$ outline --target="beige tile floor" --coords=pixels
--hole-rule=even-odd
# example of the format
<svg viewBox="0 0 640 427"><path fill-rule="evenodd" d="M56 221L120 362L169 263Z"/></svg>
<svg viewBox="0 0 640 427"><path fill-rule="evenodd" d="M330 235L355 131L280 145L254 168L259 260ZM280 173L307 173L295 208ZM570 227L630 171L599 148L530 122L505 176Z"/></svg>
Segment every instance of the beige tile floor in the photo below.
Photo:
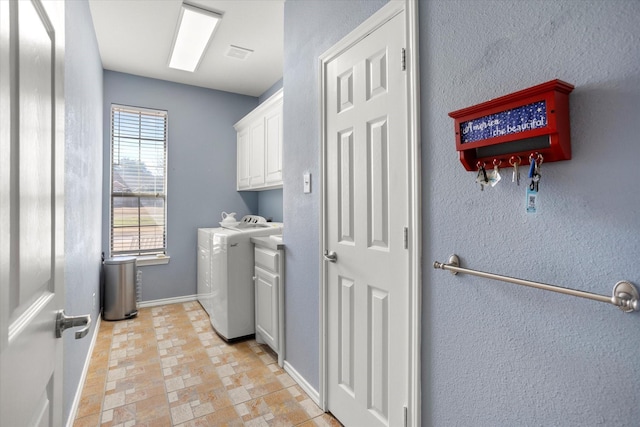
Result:
<svg viewBox="0 0 640 427"><path fill-rule="evenodd" d="M329 414L325 414L277 364L277 358L270 349L251 340L229 344L220 339L211 328L207 315L197 301L142 309L136 318L116 322L102 321L91 359L74 426L116 426L120 427L141 426L304 426L342 426Z"/></svg>

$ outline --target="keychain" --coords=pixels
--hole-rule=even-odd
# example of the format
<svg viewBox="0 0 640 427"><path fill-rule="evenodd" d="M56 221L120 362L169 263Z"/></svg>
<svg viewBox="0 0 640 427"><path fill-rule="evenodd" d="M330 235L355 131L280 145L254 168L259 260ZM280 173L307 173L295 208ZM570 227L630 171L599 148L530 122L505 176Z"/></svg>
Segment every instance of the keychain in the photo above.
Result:
<svg viewBox="0 0 640 427"><path fill-rule="evenodd" d="M540 170L540 166L543 161L543 157L540 153L530 154L530 165L529 172L528 176L531 180L530 184L527 189L527 195L526 208L528 213L537 213L537 202L539 187L539 182L541 177Z"/></svg>
<svg viewBox="0 0 640 427"><path fill-rule="evenodd" d="M531 190L538 192L539 188L539 182L541 178L540 167L543 161L543 158L541 154L537 154L536 158L532 155L530 156L531 164L529 173L529 177L532 179L530 186Z"/></svg>
<svg viewBox="0 0 640 427"><path fill-rule="evenodd" d="M483 162L478 162L477 165L478 169L478 173L476 179L476 183L480 184L481 191L483 191L485 186L489 184L489 181L485 167L485 163Z"/></svg>

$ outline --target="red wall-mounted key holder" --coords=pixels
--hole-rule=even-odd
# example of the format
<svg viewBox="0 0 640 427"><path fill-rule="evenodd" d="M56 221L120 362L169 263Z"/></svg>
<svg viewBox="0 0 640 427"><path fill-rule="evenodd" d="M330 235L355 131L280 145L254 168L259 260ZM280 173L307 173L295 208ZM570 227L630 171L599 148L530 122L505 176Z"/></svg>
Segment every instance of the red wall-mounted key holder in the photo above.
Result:
<svg viewBox="0 0 640 427"><path fill-rule="evenodd" d="M548 82L473 106L448 113L455 121L456 148L459 153L460 159L466 170L478 170L478 164L493 165L495 160L500 162L502 167L508 167L510 159L520 157L523 164L528 164L530 154L537 153L542 155L545 163L571 159L571 150L569 112L569 95L575 86L560 80L553 80Z"/></svg>

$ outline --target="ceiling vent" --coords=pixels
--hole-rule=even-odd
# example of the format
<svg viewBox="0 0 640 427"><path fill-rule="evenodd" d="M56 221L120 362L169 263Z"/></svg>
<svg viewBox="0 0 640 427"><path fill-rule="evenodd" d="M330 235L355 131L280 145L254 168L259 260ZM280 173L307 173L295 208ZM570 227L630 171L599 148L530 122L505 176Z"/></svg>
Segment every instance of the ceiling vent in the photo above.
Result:
<svg viewBox="0 0 640 427"><path fill-rule="evenodd" d="M253 50L248 49L232 45L230 45L225 55L225 56L241 60L245 60L253 51Z"/></svg>

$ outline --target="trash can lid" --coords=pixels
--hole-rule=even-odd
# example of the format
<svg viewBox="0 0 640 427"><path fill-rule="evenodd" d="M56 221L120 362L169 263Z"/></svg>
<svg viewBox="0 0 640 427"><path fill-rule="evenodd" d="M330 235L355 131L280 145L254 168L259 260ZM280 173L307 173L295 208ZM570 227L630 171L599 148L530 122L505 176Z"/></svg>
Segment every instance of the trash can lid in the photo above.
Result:
<svg viewBox="0 0 640 427"><path fill-rule="evenodd" d="M128 263L135 262L137 258L134 256L118 256L106 259L105 258L104 264L123 264Z"/></svg>

